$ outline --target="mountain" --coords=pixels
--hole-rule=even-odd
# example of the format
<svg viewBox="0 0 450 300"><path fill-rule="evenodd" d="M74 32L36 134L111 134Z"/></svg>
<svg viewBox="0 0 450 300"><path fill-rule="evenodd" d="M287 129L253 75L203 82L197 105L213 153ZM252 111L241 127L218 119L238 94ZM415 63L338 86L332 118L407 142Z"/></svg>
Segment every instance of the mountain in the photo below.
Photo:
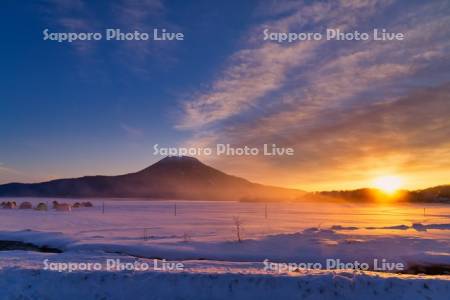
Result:
<svg viewBox="0 0 450 300"><path fill-rule="evenodd" d="M241 178L229 175L202 163L196 158L182 156L184 157L167 157L144 169L135 173L115 176L87 176L79 178L54 180L46 182L29 184L15 183L0 185L0 196L65 197L107 197L130 198L170 199L203 200L290 200L301 196L304 192L296 190L256 184Z"/></svg>

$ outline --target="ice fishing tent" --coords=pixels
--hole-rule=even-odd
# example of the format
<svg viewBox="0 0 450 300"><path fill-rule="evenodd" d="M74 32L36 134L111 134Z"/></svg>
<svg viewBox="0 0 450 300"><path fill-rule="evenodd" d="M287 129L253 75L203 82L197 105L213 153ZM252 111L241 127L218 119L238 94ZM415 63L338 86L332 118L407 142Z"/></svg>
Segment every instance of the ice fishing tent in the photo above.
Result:
<svg viewBox="0 0 450 300"><path fill-rule="evenodd" d="M42 203L42 202L38 204L35 209L41 211L46 211L48 210L48 206L44 203Z"/></svg>
<svg viewBox="0 0 450 300"><path fill-rule="evenodd" d="M16 208L16 204L15 202L11 202L9 201L5 203L1 206L5 209L11 209Z"/></svg>
<svg viewBox="0 0 450 300"><path fill-rule="evenodd" d="M60 203L55 207L56 209L56 211L71 211L71 205L66 203Z"/></svg>
<svg viewBox="0 0 450 300"><path fill-rule="evenodd" d="M30 209L32 208L32 204L30 202L26 201L24 202L22 202L19 207L19 209Z"/></svg>

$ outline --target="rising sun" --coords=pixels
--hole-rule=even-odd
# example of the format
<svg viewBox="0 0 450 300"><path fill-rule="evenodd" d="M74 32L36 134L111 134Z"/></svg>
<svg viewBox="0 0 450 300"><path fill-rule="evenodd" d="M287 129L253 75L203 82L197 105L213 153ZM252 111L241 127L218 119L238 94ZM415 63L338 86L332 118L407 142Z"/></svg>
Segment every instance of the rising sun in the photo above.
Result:
<svg viewBox="0 0 450 300"><path fill-rule="evenodd" d="M375 187L384 192L388 194L392 194L398 191L402 186L403 182L401 178L396 176L383 176L381 177L375 178L373 182L374 187Z"/></svg>

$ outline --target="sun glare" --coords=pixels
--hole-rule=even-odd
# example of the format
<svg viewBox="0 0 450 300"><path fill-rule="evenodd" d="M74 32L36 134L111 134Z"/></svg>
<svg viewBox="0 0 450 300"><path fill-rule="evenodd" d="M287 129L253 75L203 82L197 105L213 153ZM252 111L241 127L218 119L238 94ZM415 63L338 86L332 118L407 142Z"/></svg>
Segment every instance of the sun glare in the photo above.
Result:
<svg viewBox="0 0 450 300"><path fill-rule="evenodd" d="M386 193L391 194L396 192L402 187L402 183L403 183L401 178L396 176L384 176L376 178L373 182L373 185L377 188Z"/></svg>

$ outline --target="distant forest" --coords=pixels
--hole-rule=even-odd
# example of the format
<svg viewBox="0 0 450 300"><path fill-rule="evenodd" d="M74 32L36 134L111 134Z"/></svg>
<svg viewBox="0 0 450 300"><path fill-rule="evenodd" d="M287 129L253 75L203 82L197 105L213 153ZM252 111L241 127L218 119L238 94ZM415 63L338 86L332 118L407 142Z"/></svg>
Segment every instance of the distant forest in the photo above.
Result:
<svg viewBox="0 0 450 300"><path fill-rule="evenodd" d="M352 190L326 191L309 193L302 197L302 199L314 199L321 198L325 200L336 200L359 201L368 201L366 202L375 201L381 198L390 198L397 201L418 202L441 203L450 203L450 185L442 185L421 190L411 191L401 190L391 195L386 194L379 190L367 188Z"/></svg>

